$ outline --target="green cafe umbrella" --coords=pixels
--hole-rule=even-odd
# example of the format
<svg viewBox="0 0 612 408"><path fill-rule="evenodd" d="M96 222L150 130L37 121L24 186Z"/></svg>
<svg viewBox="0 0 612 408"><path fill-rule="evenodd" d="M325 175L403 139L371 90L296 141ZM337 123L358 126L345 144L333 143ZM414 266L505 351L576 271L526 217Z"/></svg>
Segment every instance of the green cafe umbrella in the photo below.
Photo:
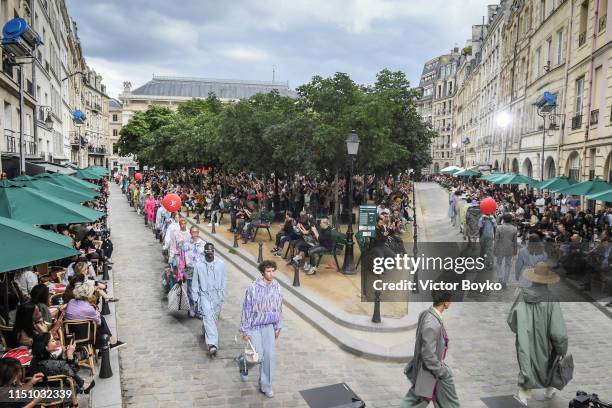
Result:
<svg viewBox="0 0 612 408"><path fill-rule="evenodd" d="M491 182L492 182L496 179L504 176L508 173L498 172L494 172L492 173L481 177L481 180L485 180Z"/></svg>
<svg viewBox="0 0 612 408"><path fill-rule="evenodd" d="M551 179L546 180L538 182L533 186L534 188L552 190L564 188L577 183L578 182L565 176L558 176Z"/></svg>
<svg viewBox="0 0 612 408"><path fill-rule="evenodd" d="M16 186L14 182L6 181L0 182L0 216L35 225L58 224L93 222L102 217L104 213L90 208L79 205L39 191L32 188Z"/></svg>
<svg viewBox="0 0 612 408"><path fill-rule="evenodd" d="M30 187L40 191L40 192L55 196L57 197L77 204L94 200L95 198L99 196L99 193L86 189L73 189L61 186L53 183L44 178L38 179L34 179L30 178L30 180L23 179L18 182L16 177L13 181L26 187Z"/></svg>
<svg viewBox="0 0 612 408"><path fill-rule="evenodd" d="M95 184L80 179L76 177L70 176L63 174L56 174L43 173L34 177L37 178L41 178L63 187L74 189L84 189L87 191L95 190L99 190L99 186Z"/></svg>
<svg viewBox="0 0 612 408"><path fill-rule="evenodd" d="M104 176L108 176L109 174L109 172L107 168L100 166L92 166L87 168L84 170L88 170L100 175Z"/></svg>
<svg viewBox="0 0 612 408"><path fill-rule="evenodd" d="M576 195L580 196L593 195L604 192L608 190L612 189L612 185L601 179L597 178L579 183L577 183L563 188L557 189L551 189L557 193L561 193L565 195Z"/></svg>
<svg viewBox="0 0 612 408"><path fill-rule="evenodd" d="M452 174L462 170L464 169L459 167L452 165L454 166L450 166L443 168L440 172L440 173L445 174Z"/></svg>
<svg viewBox="0 0 612 408"><path fill-rule="evenodd" d="M495 184L501 184L516 185L525 184L529 185L535 183L535 180L527 176L522 175L514 173L509 173L502 177L497 178L492 181Z"/></svg>
<svg viewBox="0 0 612 408"><path fill-rule="evenodd" d="M87 169L77 169L77 177L81 179L92 180L99 180L103 178L103 176L92 171Z"/></svg>
<svg viewBox="0 0 612 408"><path fill-rule="evenodd" d="M0 253L5 255L0 256L0 272L5 272L29 266L69 257L80 253L72 247L70 239L68 237L28 224L4 217L0 217Z"/></svg>
<svg viewBox="0 0 612 408"><path fill-rule="evenodd" d="M479 176L482 175L478 172L473 170L467 169L466 169L454 173L453 176L458 177L466 177Z"/></svg>
<svg viewBox="0 0 612 408"><path fill-rule="evenodd" d="M586 196L587 199L605 202L612 202L612 189L594 194L590 194Z"/></svg>

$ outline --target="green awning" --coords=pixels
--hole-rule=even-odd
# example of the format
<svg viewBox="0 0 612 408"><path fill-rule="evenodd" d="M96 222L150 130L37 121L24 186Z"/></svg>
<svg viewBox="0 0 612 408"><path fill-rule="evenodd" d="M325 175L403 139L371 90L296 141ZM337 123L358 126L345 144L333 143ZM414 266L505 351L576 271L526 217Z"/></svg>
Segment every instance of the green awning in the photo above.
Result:
<svg viewBox="0 0 612 408"><path fill-rule="evenodd" d="M64 258L79 254L79 251L72 247L71 241L68 237L8 218L0 217L0 253L3 254L0 258L0 273Z"/></svg>
<svg viewBox="0 0 612 408"><path fill-rule="evenodd" d="M605 202L612 202L612 189L601 192L594 194L587 195L586 198L590 200L593 200Z"/></svg>
<svg viewBox="0 0 612 408"><path fill-rule="evenodd" d="M453 176L460 177L466 177L479 176L482 174L478 172L473 170L466 169L454 173Z"/></svg>
<svg viewBox="0 0 612 408"><path fill-rule="evenodd" d="M82 179L89 180L99 180L103 178L103 176L92 171L87 169L77 169L77 177Z"/></svg>
<svg viewBox="0 0 612 408"><path fill-rule="evenodd" d="M553 191L567 195L576 195L580 196L593 195L604 192L608 190L612 189L612 185L601 179L597 178L579 183L578 183L562 188L556 189L552 189Z"/></svg>
<svg viewBox="0 0 612 408"><path fill-rule="evenodd" d="M454 166L449 166L444 168L441 170L440 171L441 174L453 174L459 171L464 170L463 168L459 167L452 165Z"/></svg>
<svg viewBox="0 0 612 408"><path fill-rule="evenodd" d="M77 204L95 200L100 194L92 190L86 189L69 188L60 186L49 181L45 178L27 180L17 181L16 177L13 181L26 187L30 187L42 192Z"/></svg>
<svg viewBox="0 0 612 408"><path fill-rule="evenodd" d="M495 185L496 184L518 185L523 184L530 185L535 183L535 180L527 176L522 175L514 173L509 173L501 177L497 178L492 181Z"/></svg>
<svg viewBox="0 0 612 408"><path fill-rule="evenodd" d="M577 183L578 182L565 176L558 176L551 179L540 181L533 185L534 188L551 190L564 188Z"/></svg>
<svg viewBox="0 0 612 408"><path fill-rule="evenodd" d="M42 178L51 182L58 185L69 188L76 188L90 190L98 190L101 188L95 184L80 179L76 177L60 174L51 174L46 173L42 174L38 174L35 178Z"/></svg>
<svg viewBox="0 0 612 408"><path fill-rule="evenodd" d="M10 181L6 183L0 183L0 216L35 225L60 224L93 222L104 216L104 213L99 211L64 200L52 195L46 194L32 188L9 185Z"/></svg>
<svg viewBox="0 0 612 408"><path fill-rule="evenodd" d="M507 175L507 173L499 172L494 172L490 174L485 176L481 176L481 180L485 180L491 182L492 182L496 179Z"/></svg>
<svg viewBox="0 0 612 408"><path fill-rule="evenodd" d="M83 170L89 171L102 176L107 176L110 174L108 170L104 167L100 166L93 166L86 168Z"/></svg>

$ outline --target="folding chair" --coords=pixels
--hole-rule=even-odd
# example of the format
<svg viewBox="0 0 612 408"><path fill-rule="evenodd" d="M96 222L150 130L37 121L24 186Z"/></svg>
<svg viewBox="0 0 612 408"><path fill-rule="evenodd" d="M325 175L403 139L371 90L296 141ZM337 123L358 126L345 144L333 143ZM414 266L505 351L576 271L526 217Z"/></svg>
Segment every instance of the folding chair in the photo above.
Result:
<svg viewBox="0 0 612 408"><path fill-rule="evenodd" d="M263 228L267 230L270 240L271 241L273 240L270 229L272 220L272 215L268 212L266 211L261 213L260 221L259 225L255 227L255 232L253 235L253 241L255 241L255 239L260 228Z"/></svg>
<svg viewBox="0 0 612 408"><path fill-rule="evenodd" d="M94 320L64 320L62 323L63 331L63 335L74 334L76 347L82 346L87 352L87 357L78 362L79 365L84 366L90 369L94 376L95 365L94 362L96 357L94 348L97 326Z"/></svg>
<svg viewBox="0 0 612 408"><path fill-rule="evenodd" d="M341 253L344 248L346 240L346 234L342 233L335 233L335 241L334 247L332 251L326 251L321 253L317 261L317 268L319 265L324 255L328 254L333 256L337 267L337 271L341 270L337 256Z"/></svg>
<svg viewBox="0 0 612 408"><path fill-rule="evenodd" d="M65 398L59 398L52 400L41 402L36 406L37 408L42 407L56 407L73 406L78 403L78 397L76 391L76 386L74 380L70 376L62 375L56 375L46 377L46 387L60 392L58 394L64 391ZM24 378L24 382L30 381L31 377ZM68 390L72 391L68 397Z"/></svg>

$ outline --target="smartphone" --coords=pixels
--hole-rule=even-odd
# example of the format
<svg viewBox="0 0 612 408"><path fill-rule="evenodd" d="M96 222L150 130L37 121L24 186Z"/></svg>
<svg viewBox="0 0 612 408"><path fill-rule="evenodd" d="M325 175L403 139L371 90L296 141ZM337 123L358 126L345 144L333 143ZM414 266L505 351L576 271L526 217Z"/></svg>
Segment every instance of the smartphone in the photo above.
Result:
<svg viewBox="0 0 612 408"><path fill-rule="evenodd" d="M74 334L66 334L65 336L65 340L66 344L70 344L74 343L75 339Z"/></svg>

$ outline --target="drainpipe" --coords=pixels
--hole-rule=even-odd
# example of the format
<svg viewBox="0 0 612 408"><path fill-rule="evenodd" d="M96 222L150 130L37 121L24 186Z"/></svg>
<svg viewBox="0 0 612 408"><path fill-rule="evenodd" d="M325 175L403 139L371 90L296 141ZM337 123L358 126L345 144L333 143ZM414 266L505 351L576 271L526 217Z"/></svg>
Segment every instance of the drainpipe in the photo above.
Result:
<svg viewBox="0 0 612 408"><path fill-rule="evenodd" d="M562 112L563 116L563 123L560 129L561 133L557 149L557 175L560 175L561 169L561 147L563 146L565 133L567 122L567 118L566 111L567 107L568 91L567 93L569 78L569 60L571 49L571 43L570 38L573 31L573 22L572 15L574 7L574 0L572 0L570 5L569 18L568 17L569 24L566 37L565 68L565 72L564 95Z"/></svg>

